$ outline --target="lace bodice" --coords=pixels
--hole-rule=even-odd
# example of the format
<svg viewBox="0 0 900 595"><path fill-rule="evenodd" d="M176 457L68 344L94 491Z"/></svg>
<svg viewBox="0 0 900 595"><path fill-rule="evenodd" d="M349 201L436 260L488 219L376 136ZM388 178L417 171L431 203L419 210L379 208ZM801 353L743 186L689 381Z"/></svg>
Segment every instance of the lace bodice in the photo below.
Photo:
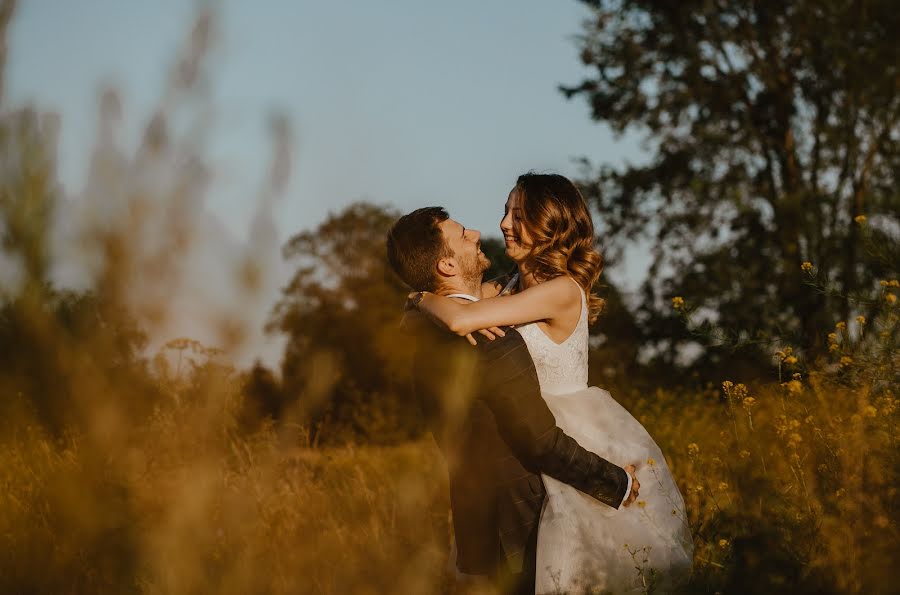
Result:
<svg viewBox="0 0 900 595"><path fill-rule="evenodd" d="M575 392L587 388L588 374L588 312L585 294L581 291L582 302L579 320L573 333L558 345L544 333L537 323L518 326L517 330L525 341L536 368L542 392L550 394L562 394Z"/></svg>

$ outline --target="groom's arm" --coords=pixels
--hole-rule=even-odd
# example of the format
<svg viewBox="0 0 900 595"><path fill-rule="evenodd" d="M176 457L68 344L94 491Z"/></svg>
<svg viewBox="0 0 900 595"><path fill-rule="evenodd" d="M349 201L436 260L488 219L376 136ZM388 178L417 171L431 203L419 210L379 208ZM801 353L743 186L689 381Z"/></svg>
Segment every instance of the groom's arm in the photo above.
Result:
<svg viewBox="0 0 900 595"><path fill-rule="evenodd" d="M536 473L543 473L570 485L612 507L619 508L630 491L631 479L624 469L583 448L556 425L556 420L540 394L539 383L532 359L519 332L509 331L504 338L480 343L483 387L482 397L492 411L502 437L525 468Z"/></svg>

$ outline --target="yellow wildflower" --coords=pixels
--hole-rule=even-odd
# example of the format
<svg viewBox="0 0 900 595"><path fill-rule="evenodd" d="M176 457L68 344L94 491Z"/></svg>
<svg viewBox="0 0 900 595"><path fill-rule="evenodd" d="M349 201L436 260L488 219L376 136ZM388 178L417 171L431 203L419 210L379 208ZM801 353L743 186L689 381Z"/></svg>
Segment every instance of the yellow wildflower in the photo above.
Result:
<svg viewBox="0 0 900 595"><path fill-rule="evenodd" d="M784 363L788 365L792 365L797 363L797 361L798 361L796 357L792 355L790 355L784 359Z"/></svg>
<svg viewBox="0 0 900 595"><path fill-rule="evenodd" d="M749 410L755 403L755 399L752 397L747 396L749 397L744 398L742 402L743 406L747 409Z"/></svg>
<svg viewBox="0 0 900 595"><path fill-rule="evenodd" d="M900 280L896 279L895 279L888 281L888 286L896 288L900 287Z"/></svg>
<svg viewBox="0 0 900 595"><path fill-rule="evenodd" d="M683 298L679 296L676 296L672 298L672 305L674 309L679 310L684 308L685 303Z"/></svg>
<svg viewBox="0 0 900 595"><path fill-rule="evenodd" d="M802 375L799 373L795 373L792 375L792 379L798 381L802 379Z"/></svg>
<svg viewBox="0 0 900 595"><path fill-rule="evenodd" d="M811 262L807 261L806 261L801 264L801 269L806 272L808 272L812 270L813 266Z"/></svg>
<svg viewBox="0 0 900 595"><path fill-rule="evenodd" d="M869 417L876 417L878 412L876 408L870 405L869 405L864 408L863 412L864 416Z"/></svg>
<svg viewBox="0 0 900 595"><path fill-rule="evenodd" d="M836 333L833 332L828 334L828 340L833 343L837 342L838 338Z"/></svg>
<svg viewBox="0 0 900 595"><path fill-rule="evenodd" d="M867 220L865 215L860 214L853 219L856 223L861 225L866 223L866 219Z"/></svg>
<svg viewBox="0 0 900 595"><path fill-rule="evenodd" d="M725 482L720 482L718 486L719 490L723 490L723 491L728 489L728 484Z"/></svg>
<svg viewBox="0 0 900 595"><path fill-rule="evenodd" d="M840 322L836 323L835 328L839 330L845 330L846 328L846 323L843 321L838 321Z"/></svg>
<svg viewBox="0 0 900 595"><path fill-rule="evenodd" d="M740 384L735 385L733 390L733 394L735 399L742 399L749 394L749 390L748 390L747 386L742 383L738 383Z"/></svg>
<svg viewBox="0 0 900 595"><path fill-rule="evenodd" d="M655 464L655 460L652 458L648 458L647 460L647 464L650 466L654 466Z"/></svg>
<svg viewBox="0 0 900 595"><path fill-rule="evenodd" d="M723 549L727 548L730 542L726 539L720 539L718 542L718 546Z"/></svg>
<svg viewBox="0 0 900 595"><path fill-rule="evenodd" d="M897 299L896 295L889 293L885 295L885 300L890 304L894 304L897 300Z"/></svg>
<svg viewBox="0 0 900 595"><path fill-rule="evenodd" d="M840 365L843 367L849 366L853 363L853 359L851 357L847 356L842 356L840 360Z"/></svg>
<svg viewBox="0 0 900 595"><path fill-rule="evenodd" d="M647 504L646 501L642 500L637 502L638 507L642 509L646 507Z"/></svg>
<svg viewBox="0 0 900 595"><path fill-rule="evenodd" d="M688 453L691 456L696 456L699 452L699 446L695 443L691 443L687 445Z"/></svg>
<svg viewBox="0 0 900 595"><path fill-rule="evenodd" d="M700 493L704 491L704 487L701 485L697 485L694 487L694 491L698 493Z"/></svg>
<svg viewBox="0 0 900 595"><path fill-rule="evenodd" d="M889 285L889 281L885 280L880 280L879 282L880 286L884 287L888 287Z"/></svg>
<svg viewBox="0 0 900 595"><path fill-rule="evenodd" d="M744 459L749 458L750 454L751 454L749 451L745 450L741 450L739 454L740 458Z"/></svg>
<svg viewBox="0 0 900 595"><path fill-rule="evenodd" d="M861 315L860 315L856 317L857 324L864 325L866 324L866 320L865 316Z"/></svg>
<svg viewBox="0 0 900 595"><path fill-rule="evenodd" d="M789 394L794 395L798 394L802 392L802 383L797 380L791 380L784 384L787 389Z"/></svg>
<svg viewBox="0 0 900 595"><path fill-rule="evenodd" d="M839 345L835 343L831 343L829 347L829 351L833 352L839 350Z"/></svg>

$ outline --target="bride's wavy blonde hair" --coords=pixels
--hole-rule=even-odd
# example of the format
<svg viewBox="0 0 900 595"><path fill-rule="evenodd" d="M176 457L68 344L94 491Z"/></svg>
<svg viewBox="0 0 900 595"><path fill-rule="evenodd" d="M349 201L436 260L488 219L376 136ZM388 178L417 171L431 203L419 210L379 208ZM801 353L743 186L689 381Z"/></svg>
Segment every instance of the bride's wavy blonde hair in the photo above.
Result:
<svg viewBox="0 0 900 595"><path fill-rule="evenodd" d="M519 219L531 241L531 249L526 259L531 266L537 281L546 281L562 275L568 275L575 279L587 295L590 323L595 322L605 303L593 290L603 268L602 255L593 247L594 229L592 220L583 196L571 181L560 175L529 172L520 176L515 184L521 201Z"/></svg>

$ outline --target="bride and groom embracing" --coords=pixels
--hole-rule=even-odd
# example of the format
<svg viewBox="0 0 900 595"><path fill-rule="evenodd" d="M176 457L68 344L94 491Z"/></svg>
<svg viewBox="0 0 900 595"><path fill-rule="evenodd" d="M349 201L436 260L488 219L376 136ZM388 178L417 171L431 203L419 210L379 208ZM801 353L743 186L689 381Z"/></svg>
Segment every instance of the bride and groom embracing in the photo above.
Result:
<svg viewBox="0 0 900 595"><path fill-rule="evenodd" d="M459 584L488 581L503 593L641 592L671 589L689 575L693 549L682 498L658 446L640 424L603 389L588 386L588 324L594 321L604 303L591 291L601 272L601 257L593 247L593 223L582 195L567 178L557 175L529 173L519 177L508 198L501 225L507 253L519 270L508 282L481 280L490 263L480 249L480 233L452 220L441 207L421 208L400 218L387 235L388 258L393 269L413 290L405 323L417 340L413 374L415 395L447 463L454 534L453 560Z"/></svg>

